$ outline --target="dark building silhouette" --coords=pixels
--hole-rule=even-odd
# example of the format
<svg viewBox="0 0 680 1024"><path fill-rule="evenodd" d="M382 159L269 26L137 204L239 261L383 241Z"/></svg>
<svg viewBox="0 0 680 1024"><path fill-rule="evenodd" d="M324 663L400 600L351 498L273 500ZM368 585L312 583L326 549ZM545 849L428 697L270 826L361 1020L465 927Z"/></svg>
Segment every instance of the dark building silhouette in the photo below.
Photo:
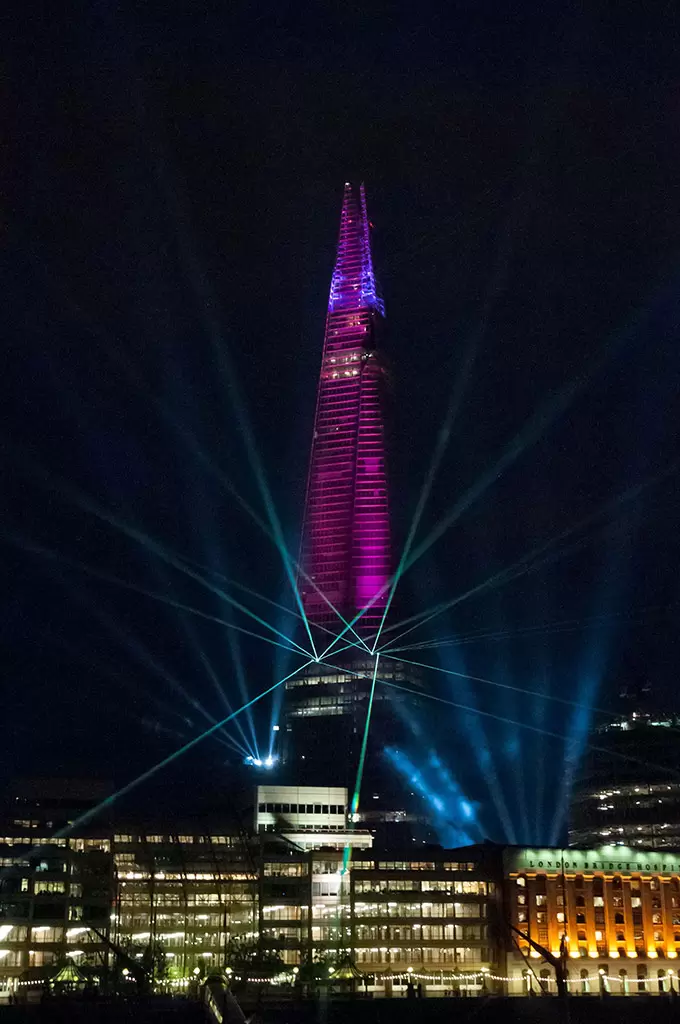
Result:
<svg viewBox="0 0 680 1024"><path fill-rule="evenodd" d="M652 849L680 849L680 715L634 709L623 713L595 731L572 796L568 844L575 846L611 844Z"/></svg>

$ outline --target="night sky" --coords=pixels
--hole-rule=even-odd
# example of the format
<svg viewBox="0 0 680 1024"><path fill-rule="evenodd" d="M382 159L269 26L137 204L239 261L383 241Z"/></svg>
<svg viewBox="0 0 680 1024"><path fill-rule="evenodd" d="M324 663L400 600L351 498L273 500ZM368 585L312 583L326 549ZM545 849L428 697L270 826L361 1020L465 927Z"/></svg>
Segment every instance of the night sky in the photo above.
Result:
<svg viewBox="0 0 680 1024"><path fill-rule="evenodd" d="M91 4L16 22L10 33L0 253L5 350L1 380L2 706L1 784L16 774L90 774L125 782L226 713L218 685L239 705L239 680L252 697L296 665L285 652L141 593L140 589L262 632L177 563L226 590L283 632L296 628L289 614L227 584L218 574L292 608L279 553L234 498L234 491L264 515L255 469L260 460L289 545L297 548L327 298L344 180L365 179L388 321L386 345L393 380L392 475L395 545L400 552L451 402L456 412L415 546L446 520L448 527L405 576L395 604L395 621L459 595L465 599L402 639L404 645L446 638L446 642L404 656L497 684L426 672L427 691L488 716L425 701L413 709L413 746L406 753L429 798L443 801L441 836L546 841L560 837L568 788L588 728L624 686L651 683L656 704L677 709L679 568L677 441L680 346L680 92L675 5L583 5L510 6L496 3L306 5L264 1L256 5ZM232 784L239 755L211 739L154 784L166 794ZM253 715L258 743L266 748L273 705L267 700ZM575 701L577 708L510 687Z"/></svg>

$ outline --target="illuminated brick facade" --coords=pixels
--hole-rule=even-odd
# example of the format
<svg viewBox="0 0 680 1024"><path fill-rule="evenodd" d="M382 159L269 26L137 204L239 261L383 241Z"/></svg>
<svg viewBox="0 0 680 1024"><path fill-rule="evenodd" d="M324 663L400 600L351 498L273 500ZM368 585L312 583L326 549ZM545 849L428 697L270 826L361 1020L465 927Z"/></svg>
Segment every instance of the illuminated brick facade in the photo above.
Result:
<svg viewBox="0 0 680 1024"><path fill-rule="evenodd" d="M668 992L674 978L680 943L680 854L610 846L599 849L531 850L507 848L504 855L509 920L516 928L555 955L559 955L563 938L568 963L570 992L585 994L603 989L612 994L635 994ZM516 940L546 988L554 991L554 973L523 937ZM532 984L524 959L517 954L508 955L508 974L515 977L510 989L519 993Z"/></svg>

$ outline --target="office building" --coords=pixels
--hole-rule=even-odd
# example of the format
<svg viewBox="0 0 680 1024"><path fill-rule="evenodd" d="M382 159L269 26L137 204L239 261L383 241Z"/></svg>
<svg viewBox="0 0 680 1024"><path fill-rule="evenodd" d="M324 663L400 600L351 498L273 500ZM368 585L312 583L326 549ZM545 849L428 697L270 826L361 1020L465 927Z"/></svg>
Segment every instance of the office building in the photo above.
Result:
<svg viewBox="0 0 680 1024"><path fill-rule="evenodd" d="M680 849L680 779L676 771L678 742L680 735L680 716L642 710L636 710L616 717L594 731L592 745L586 755L572 796L569 831L569 845L594 846L609 843L652 849Z"/></svg>

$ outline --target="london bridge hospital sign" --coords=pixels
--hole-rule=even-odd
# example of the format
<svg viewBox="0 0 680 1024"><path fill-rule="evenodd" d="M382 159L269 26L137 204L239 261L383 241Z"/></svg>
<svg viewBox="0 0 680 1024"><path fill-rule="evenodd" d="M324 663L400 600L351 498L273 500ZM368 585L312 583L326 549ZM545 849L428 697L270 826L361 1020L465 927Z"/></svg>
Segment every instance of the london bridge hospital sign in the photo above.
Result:
<svg viewBox="0 0 680 1024"><path fill-rule="evenodd" d="M680 874L680 852L663 853L657 850L636 850L622 846L607 846L594 850L570 849L549 849L519 848L506 851L506 869L511 872L537 871L578 873L592 871L619 872L652 872L664 874Z"/></svg>

